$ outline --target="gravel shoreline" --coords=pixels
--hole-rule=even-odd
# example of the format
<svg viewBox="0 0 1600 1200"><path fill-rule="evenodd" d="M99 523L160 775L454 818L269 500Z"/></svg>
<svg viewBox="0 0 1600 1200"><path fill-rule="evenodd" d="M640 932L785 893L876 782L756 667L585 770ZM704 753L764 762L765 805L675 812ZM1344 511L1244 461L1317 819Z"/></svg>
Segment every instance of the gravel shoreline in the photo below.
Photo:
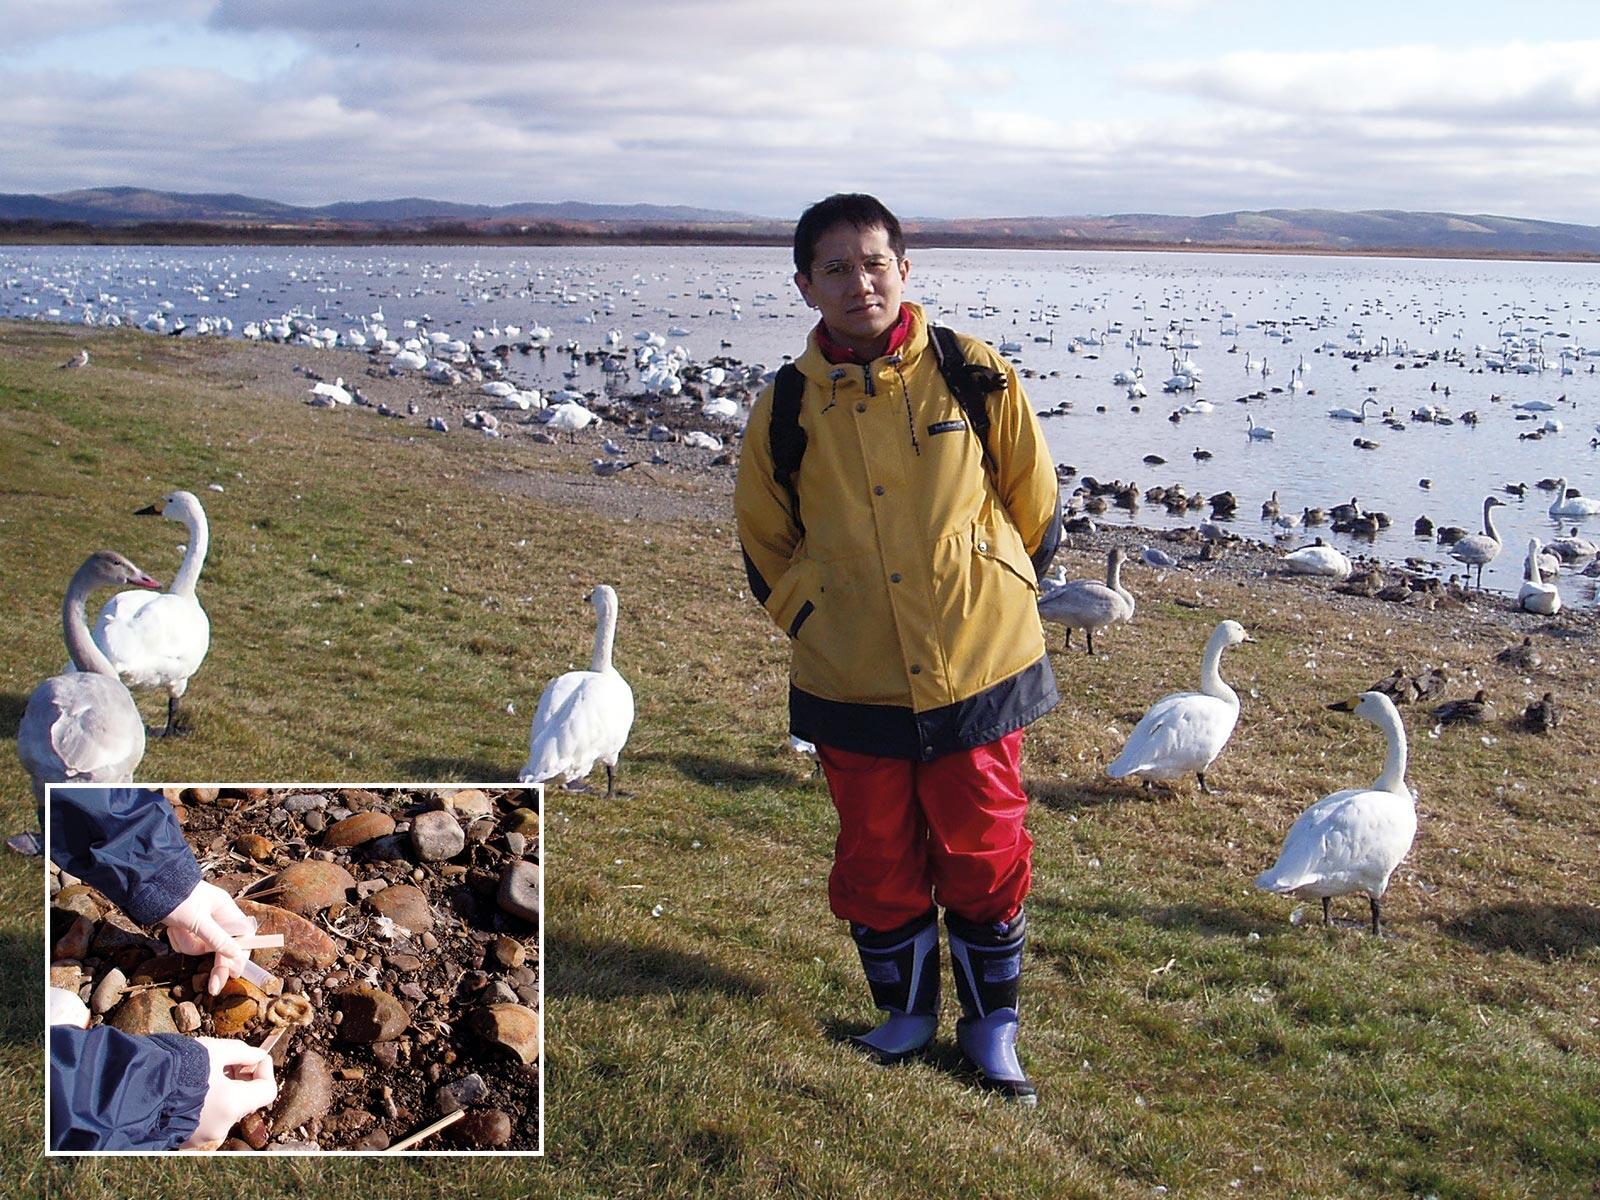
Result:
<svg viewBox="0 0 1600 1200"><path fill-rule="evenodd" d="M469 476L472 485L508 495L595 512L622 521L732 523L732 491L741 435L740 423L701 415L699 399L687 393L679 398L621 397L605 412L603 423L568 435L548 435L533 412L501 411L502 444L514 447L520 460L510 470L498 461ZM1207 604L1207 591L1236 584L1283 594L1284 603L1316 604L1333 619L1404 621L1419 629L1447 618L1452 629L1472 628L1491 638L1543 633L1562 639L1593 638L1600 630L1600 610L1567 610L1552 619L1524 613L1512 595L1464 590L1441 583L1414 592L1405 604L1344 592L1330 580L1290 574L1278 564L1285 550L1268 540L1241 535L1208 546L1195 530L1161 530L1131 525L1105 525L1065 535L1057 561L1067 567L1069 577L1101 577L1106 550L1120 544L1129 554L1128 580L1178 603ZM370 404L325 410L325 419L417 437L480 439L485 435L460 424L466 414L495 404L475 383L440 385L414 373L391 375L380 360L355 352L231 340L213 342L192 368L218 384L286 402L307 403L314 378L340 378L359 388ZM624 451L619 461L635 464L603 478L590 469L608 439ZM1138 563L1139 546L1158 546L1179 560L1179 567L1159 571ZM724 443L721 451L691 447L680 439L692 429L712 433ZM1386 582L1426 576L1374 560L1362 560L1356 565L1377 567ZM98 331L53 327L72 341L107 337ZM428 417L442 418L450 427L443 434L425 428ZM675 440L651 440L650 429L666 429ZM377 414L378 404L405 416L391 420Z"/></svg>

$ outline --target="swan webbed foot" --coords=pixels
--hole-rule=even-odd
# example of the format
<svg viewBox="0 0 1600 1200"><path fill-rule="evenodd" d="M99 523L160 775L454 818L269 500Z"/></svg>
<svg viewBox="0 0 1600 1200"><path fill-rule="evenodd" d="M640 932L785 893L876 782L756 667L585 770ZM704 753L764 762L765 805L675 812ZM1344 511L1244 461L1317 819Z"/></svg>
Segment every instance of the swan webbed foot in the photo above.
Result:
<svg viewBox="0 0 1600 1200"><path fill-rule="evenodd" d="M1205 772L1196 772L1200 790L1207 795L1221 795L1222 791L1208 784L1205 777Z"/></svg>
<svg viewBox="0 0 1600 1200"><path fill-rule="evenodd" d="M567 780L562 785L562 790L575 793L587 793L592 790L586 781L581 779Z"/></svg>
<svg viewBox="0 0 1600 1200"><path fill-rule="evenodd" d="M187 721L180 721L179 714L179 703L177 697L169 697L167 715L167 723L157 736L164 738L182 737L191 731Z"/></svg>

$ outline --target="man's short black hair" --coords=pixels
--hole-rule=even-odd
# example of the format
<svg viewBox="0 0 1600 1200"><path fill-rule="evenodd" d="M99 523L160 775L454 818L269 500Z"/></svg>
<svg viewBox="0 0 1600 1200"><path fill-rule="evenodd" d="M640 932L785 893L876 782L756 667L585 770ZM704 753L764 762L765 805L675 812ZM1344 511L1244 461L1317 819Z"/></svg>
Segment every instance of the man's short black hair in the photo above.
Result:
<svg viewBox="0 0 1600 1200"><path fill-rule="evenodd" d="M850 224L859 230L880 226L885 230L891 248L897 257L904 257L905 245L899 221L889 209L873 196L860 193L833 194L804 210L795 227L794 236L794 259L798 272L809 279L818 239L829 229L840 224Z"/></svg>

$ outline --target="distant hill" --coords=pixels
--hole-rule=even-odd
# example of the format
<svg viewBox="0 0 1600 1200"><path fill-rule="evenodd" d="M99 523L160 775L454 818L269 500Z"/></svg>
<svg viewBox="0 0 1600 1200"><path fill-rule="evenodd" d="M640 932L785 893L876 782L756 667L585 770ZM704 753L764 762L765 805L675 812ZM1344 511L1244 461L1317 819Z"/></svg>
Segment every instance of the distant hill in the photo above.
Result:
<svg viewBox="0 0 1600 1200"><path fill-rule="evenodd" d="M673 241L780 244L788 240L793 221L718 210L666 205L523 202L497 206L454 203L415 197L302 207L236 194L179 193L115 186L44 195L0 194L0 239L70 241L147 239L180 242L248 241L527 242ZM1155 247L1600 258L1600 227L1487 215L1381 210L1271 209L1189 217L1145 213L1081 216L906 220L907 235L915 245L1072 248Z"/></svg>
<svg viewBox="0 0 1600 1200"><path fill-rule="evenodd" d="M1320 209L1275 210L1233 212L1193 217L1122 213L1103 217L1027 218L921 222L914 226L933 237L963 234L984 240L1117 243L1150 243L1220 247L1301 248L1348 251L1360 249L1544 255L1600 255L1600 227L1496 216L1390 210L1346 212Z"/></svg>
<svg viewBox="0 0 1600 1200"><path fill-rule="evenodd" d="M129 187L110 187L44 195L0 194L0 220L76 221L96 225L123 225L145 222L197 222L231 224L292 224L355 223L376 225L451 222L497 222L542 221L699 223L750 222L751 216L729 211L643 204L611 205L571 201L557 203L527 202L498 206L463 204L419 198L338 203L317 207L301 207L236 194L174 193Z"/></svg>

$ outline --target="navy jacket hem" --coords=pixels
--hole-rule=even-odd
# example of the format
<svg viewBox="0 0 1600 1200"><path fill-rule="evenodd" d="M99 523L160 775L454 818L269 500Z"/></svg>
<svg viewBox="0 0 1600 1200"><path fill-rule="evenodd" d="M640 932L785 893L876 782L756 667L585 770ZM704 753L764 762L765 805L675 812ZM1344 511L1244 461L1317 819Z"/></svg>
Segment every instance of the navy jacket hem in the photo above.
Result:
<svg viewBox="0 0 1600 1200"><path fill-rule="evenodd" d="M811 742L861 754L926 762L942 755L987 744L1038 719L1059 703L1059 694L1047 654L1018 673L962 701L918 714L908 707L830 700L790 686L790 725L792 734Z"/></svg>

